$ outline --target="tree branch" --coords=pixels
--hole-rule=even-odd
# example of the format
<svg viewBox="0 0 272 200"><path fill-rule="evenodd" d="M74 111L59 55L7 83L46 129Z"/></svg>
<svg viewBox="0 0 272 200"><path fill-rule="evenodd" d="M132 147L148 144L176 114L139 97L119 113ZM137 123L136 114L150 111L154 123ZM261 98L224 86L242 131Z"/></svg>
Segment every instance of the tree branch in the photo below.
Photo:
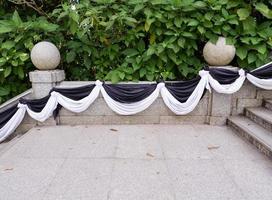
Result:
<svg viewBox="0 0 272 200"><path fill-rule="evenodd" d="M43 5L39 6L36 4L35 0L8 0L9 2L19 5L26 5L26 6L31 8L41 15L44 16L46 16L48 19L49 17L42 9Z"/></svg>

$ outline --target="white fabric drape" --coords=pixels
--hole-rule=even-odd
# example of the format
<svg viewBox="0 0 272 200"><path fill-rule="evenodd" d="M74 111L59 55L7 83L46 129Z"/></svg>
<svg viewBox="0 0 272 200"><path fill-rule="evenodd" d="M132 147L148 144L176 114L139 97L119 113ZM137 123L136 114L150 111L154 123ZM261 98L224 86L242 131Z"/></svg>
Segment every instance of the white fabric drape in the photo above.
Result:
<svg viewBox="0 0 272 200"><path fill-rule="evenodd" d="M226 94L231 94L237 92L242 86L244 82L246 77L245 75L245 71L242 69L240 69L239 72L239 78L236 79L233 83L229 84L221 84L216 80L209 74L208 77L208 81L210 85L216 92Z"/></svg>
<svg viewBox="0 0 272 200"><path fill-rule="evenodd" d="M161 95L166 106L173 112L178 115L183 115L187 114L192 111L193 111L199 102L202 96L205 89L205 88L210 89L208 83L208 72L204 71L200 71L199 75L200 73L201 78L198 84L191 95L190 96L187 100L186 102L182 103L177 100L167 89L165 86L161 88Z"/></svg>
<svg viewBox="0 0 272 200"><path fill-rule="evenodd" d="M269 79L262 79L254 76L249 73L246 76L249 81L256 86L260 88L268 90L272 90L272 77ZM255 70L259 70L272 64L272 62L270 62L257 68L251 71L252 72L257 71Z"/></svg>
<svg viewBox="0 0 272 200"><path fill-rule="evenodd" d="M211 91L212 87L216 92L226 94L231 94L238 91L242 86L246 78L257 87L268 90L272 90L272 79L261 79L254 76L249 73L246 76L244 69L239 69L239 76L232 84L221 84L210 75L209 71L201 70L199 74L201 78L198 84L186 102L182 103L177 100L168 90L164 83L159 83L154 91L146 98L138 102L132 103L121 103L111 98L107 93L103 87L102 82L96 80L95 86L88 96L78 101L68 98L57 92L53 91L47 103L41 112L34 112L25 104L19 103L17 112L13 116L0 130L0 142L4 141L19 125L22 121L26 112L35 120L42 122L49 118L57 107L58 103L69 111L79 113L85 111L96 99L101 91L103 97L108 106L115 112L121 115L132 115L146 110L158 97L160 93L166 106L177 115L184 115L194 110L203 95L205 88ZM272 63L272 62L258 68L259 69Z"/></svg>
<svg viewBox="0 0 272 200"><path fill-rule="evenodd" d="M68 98L64 96L57 92L52 92L51 95L56 97L58 103L68 110L72 112L74 112L79 113L84 111L95 101L99 94L100 90L102 86L102 82L98 81L96 81L96 85L88 96L80 100L76 101Z"/></svg>
<svg viewBox="0 0 272 200"><path fill-rule="evenodd" d="M0 142L4 141L8 136L12 134L15 130L21 123L25 115L26 109L25 107L20 107L22 106L18 105L19 108L9 121L0 129Z"/></svg>
<svg viewBox="0 0 272 200"><path fill-rule="evenodd" d="M160 92L161 87L165 86L164 85L164 83L159 83L156 88L147 98L142 100L138 102L132 103L121 103L116 101L109 96L103 87L101 87L101 92L104 99L109 107L115 112L121 115L132 115L141 112L149 107L157 98Z"/></svg>
<svg viewBox="0 0 272 200"><path fill-rule="evenodd" d="M53 112L56 108L58 104L56 97L51 95L47 102L45 106L42 110L41 112L35 112L30 109L26 104L20 104L19 102L19 106L22 107L26 108L26 110L30 117L31 117L36 120L40 122L44 122L46 120L51 116L52 116Z"/></svg>
<svg viewBox="0 0 272 200"><path fill-rule="evenodd" d="M256 86L260 88L268 90L272 90L272 78L270 79L261 79L254 76L248 73L246 76L249 81Z"/></svg>
<svg viewBox="0 0 272 200"><path fill-rule="evenodd" d="M25 107L28 114L34 119L40 122L43 122L53 115L53 111L56 109L58 104L62 105L63 107L72 112L76 112L77 113L85 111L95 100L98 96L100 91L100 89L102 82L98 81L97 80L96 85L90 94L86 97L80 100L76 101L68 98L64 96L58 92L53 91L50 97L45 106L42 110L41 112L35 112L30 109L26 104L20 104L20 107Z"/></svg>

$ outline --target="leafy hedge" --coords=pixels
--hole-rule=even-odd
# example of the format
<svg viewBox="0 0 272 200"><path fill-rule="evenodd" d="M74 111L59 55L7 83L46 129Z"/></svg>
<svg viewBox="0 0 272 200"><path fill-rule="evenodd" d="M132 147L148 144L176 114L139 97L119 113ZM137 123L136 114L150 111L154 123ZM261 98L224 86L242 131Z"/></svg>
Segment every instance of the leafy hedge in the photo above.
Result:
<svg viewBox="0 0 272 200"><path fill-rule="evenodd" d="M50 33L56 31L58 27L58 25L48 23L47 19L43 17L39 17L31 16L27 20L23 22L16 10L12 15L8 14L2 16L0 22L0 90L0 103L7 99L20 93L24 91L29 87L28 72L35 69L32 64L30 58L29 53L32 48L34 44L41 40L46 39L51 37Z"/></svg>
<svg viewBox="0 0 272 200"><path fill-rule="evenodd" d="M188 79L196 75L205 64L202 54L203 45L208 41L215 42L220 35L226 37L229 44L234 44L237 49L236 57L232 64L247 69L251 69L268 61L272 43L272 11L270 1L250 0L205 0L201 1L191 0L81 0L76 6L76 10L72 10L69 2L49 1L48 5L43 5L43 12L37 12L24 5L18 5L10 3L5 3L0 10L0 96L1 100L23 91L28 85L27 72L34 69L29 58L29 52L35 43L42 40L48 40L54 42L60 49L62 57L61 68L65 69L67 76L69 80L110 80L114 82L122 81L155 80L167 80ZM9 10L17 10L11 14Z"/></svg>

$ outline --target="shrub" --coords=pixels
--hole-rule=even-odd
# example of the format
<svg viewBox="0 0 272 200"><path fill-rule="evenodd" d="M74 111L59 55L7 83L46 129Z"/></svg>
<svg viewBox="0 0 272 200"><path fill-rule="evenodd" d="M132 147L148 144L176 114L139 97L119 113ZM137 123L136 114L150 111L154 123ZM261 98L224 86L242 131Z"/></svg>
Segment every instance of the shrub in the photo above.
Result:
<svg viewBox="0 0 272 200"><path fill-rule="evenodd" d="M53 41L61 50L62 60L62 66L65 70L69 80L109 80L113 82L146 80L150 81L159 80L172 80L189 79L196 75L205 64L202 54L203 45L208 41L215 42L220 35L226 37L229 44L234 44L237 50L235 59L232 64L247 69L252 69L263 64L268 61L272 43L272 15L271 4L267 1L254 0L250 1L244 0L205 0L201 1L191 0L82 0L76 6L76 10L72 10L69 2L50 1L49 5L44 5L46 17L36 17L36 13L27 11L25 7L15 7L25 21L20 23L32 24L24 29L16 28L17 31L0 32L0 48L9 53L9 64L0 64L3 70L0 74L3 85L1 88L9 88L11 78L22 87L27 85L21 83L25 78L28 71L33 68L28 55L33 43L45 39ZM3 21L11 21L21 17L15 12L11 18L6 10L0 22L0 28L9 26L2 26ZM2 48L4 43L11 40L14 45L11 49ZM18 67L11 64L18 60ZM6 52L1 59L8 57ZM17 54L24 55L21 60ZM11 52L16 49L16 55ZM13 5L9 4L6 8ZM15 40L18 37L22 39Z"/></svg>
<svg viewBox="0 0 272 200"><path fill-rule="evenodd" d="M114 82L125 81L149 80L149 81L162 79L167 80L190 78L196 75L201 68L205 65L202 55L203 44L209 40L215 42L220 35L227 37L227 42L236 46L237 50L237 58L233 64L244 68L251 69L268 61L269 51L272 45L271 40L272 33L271 24L272 11L264 4L256 1L250 4L246 1L222 0L223 1L209 0L200 1L188 0L165 1L159 0L136 0L120 1L108 0L86 1L82 0L76 11L72 11L69 4L64 4L53 12L52 15L65 31L68 31L64 48L67 52L63 54L66 69L72 79L82 80L99 79L109 79Z"/></svg>
<svg viewBox="0 0 272 200"><path fill-rule="evenodd" d="M0 21L0 84L0 102L1 102L24 91L29 88L29 84L27 76L29 71L35 69L31 63L29 53L34 44L39 41L48 38L50 34L43 34L47 31L49 33L58 29L58 25L48 23L44 17L34 17L36 16L29 17L27 21L23 22L17 12L16 10L12 15L5 15Z"/></svg>

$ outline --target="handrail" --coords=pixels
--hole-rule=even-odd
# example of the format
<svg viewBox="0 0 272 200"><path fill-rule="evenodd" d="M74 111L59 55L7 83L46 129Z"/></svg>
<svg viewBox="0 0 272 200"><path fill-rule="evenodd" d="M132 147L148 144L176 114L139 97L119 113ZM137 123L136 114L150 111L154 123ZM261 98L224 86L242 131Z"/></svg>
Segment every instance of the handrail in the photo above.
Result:
<svg viewBox="0 0 272 200"><path fill-rule="evenodd" d="M32 91L32 89L29 89L24 92L12 98L0 105L0 111L4 110L9 108L15 104L17 104L20 98L25 97L23 98L31 97Z"/></svg>

